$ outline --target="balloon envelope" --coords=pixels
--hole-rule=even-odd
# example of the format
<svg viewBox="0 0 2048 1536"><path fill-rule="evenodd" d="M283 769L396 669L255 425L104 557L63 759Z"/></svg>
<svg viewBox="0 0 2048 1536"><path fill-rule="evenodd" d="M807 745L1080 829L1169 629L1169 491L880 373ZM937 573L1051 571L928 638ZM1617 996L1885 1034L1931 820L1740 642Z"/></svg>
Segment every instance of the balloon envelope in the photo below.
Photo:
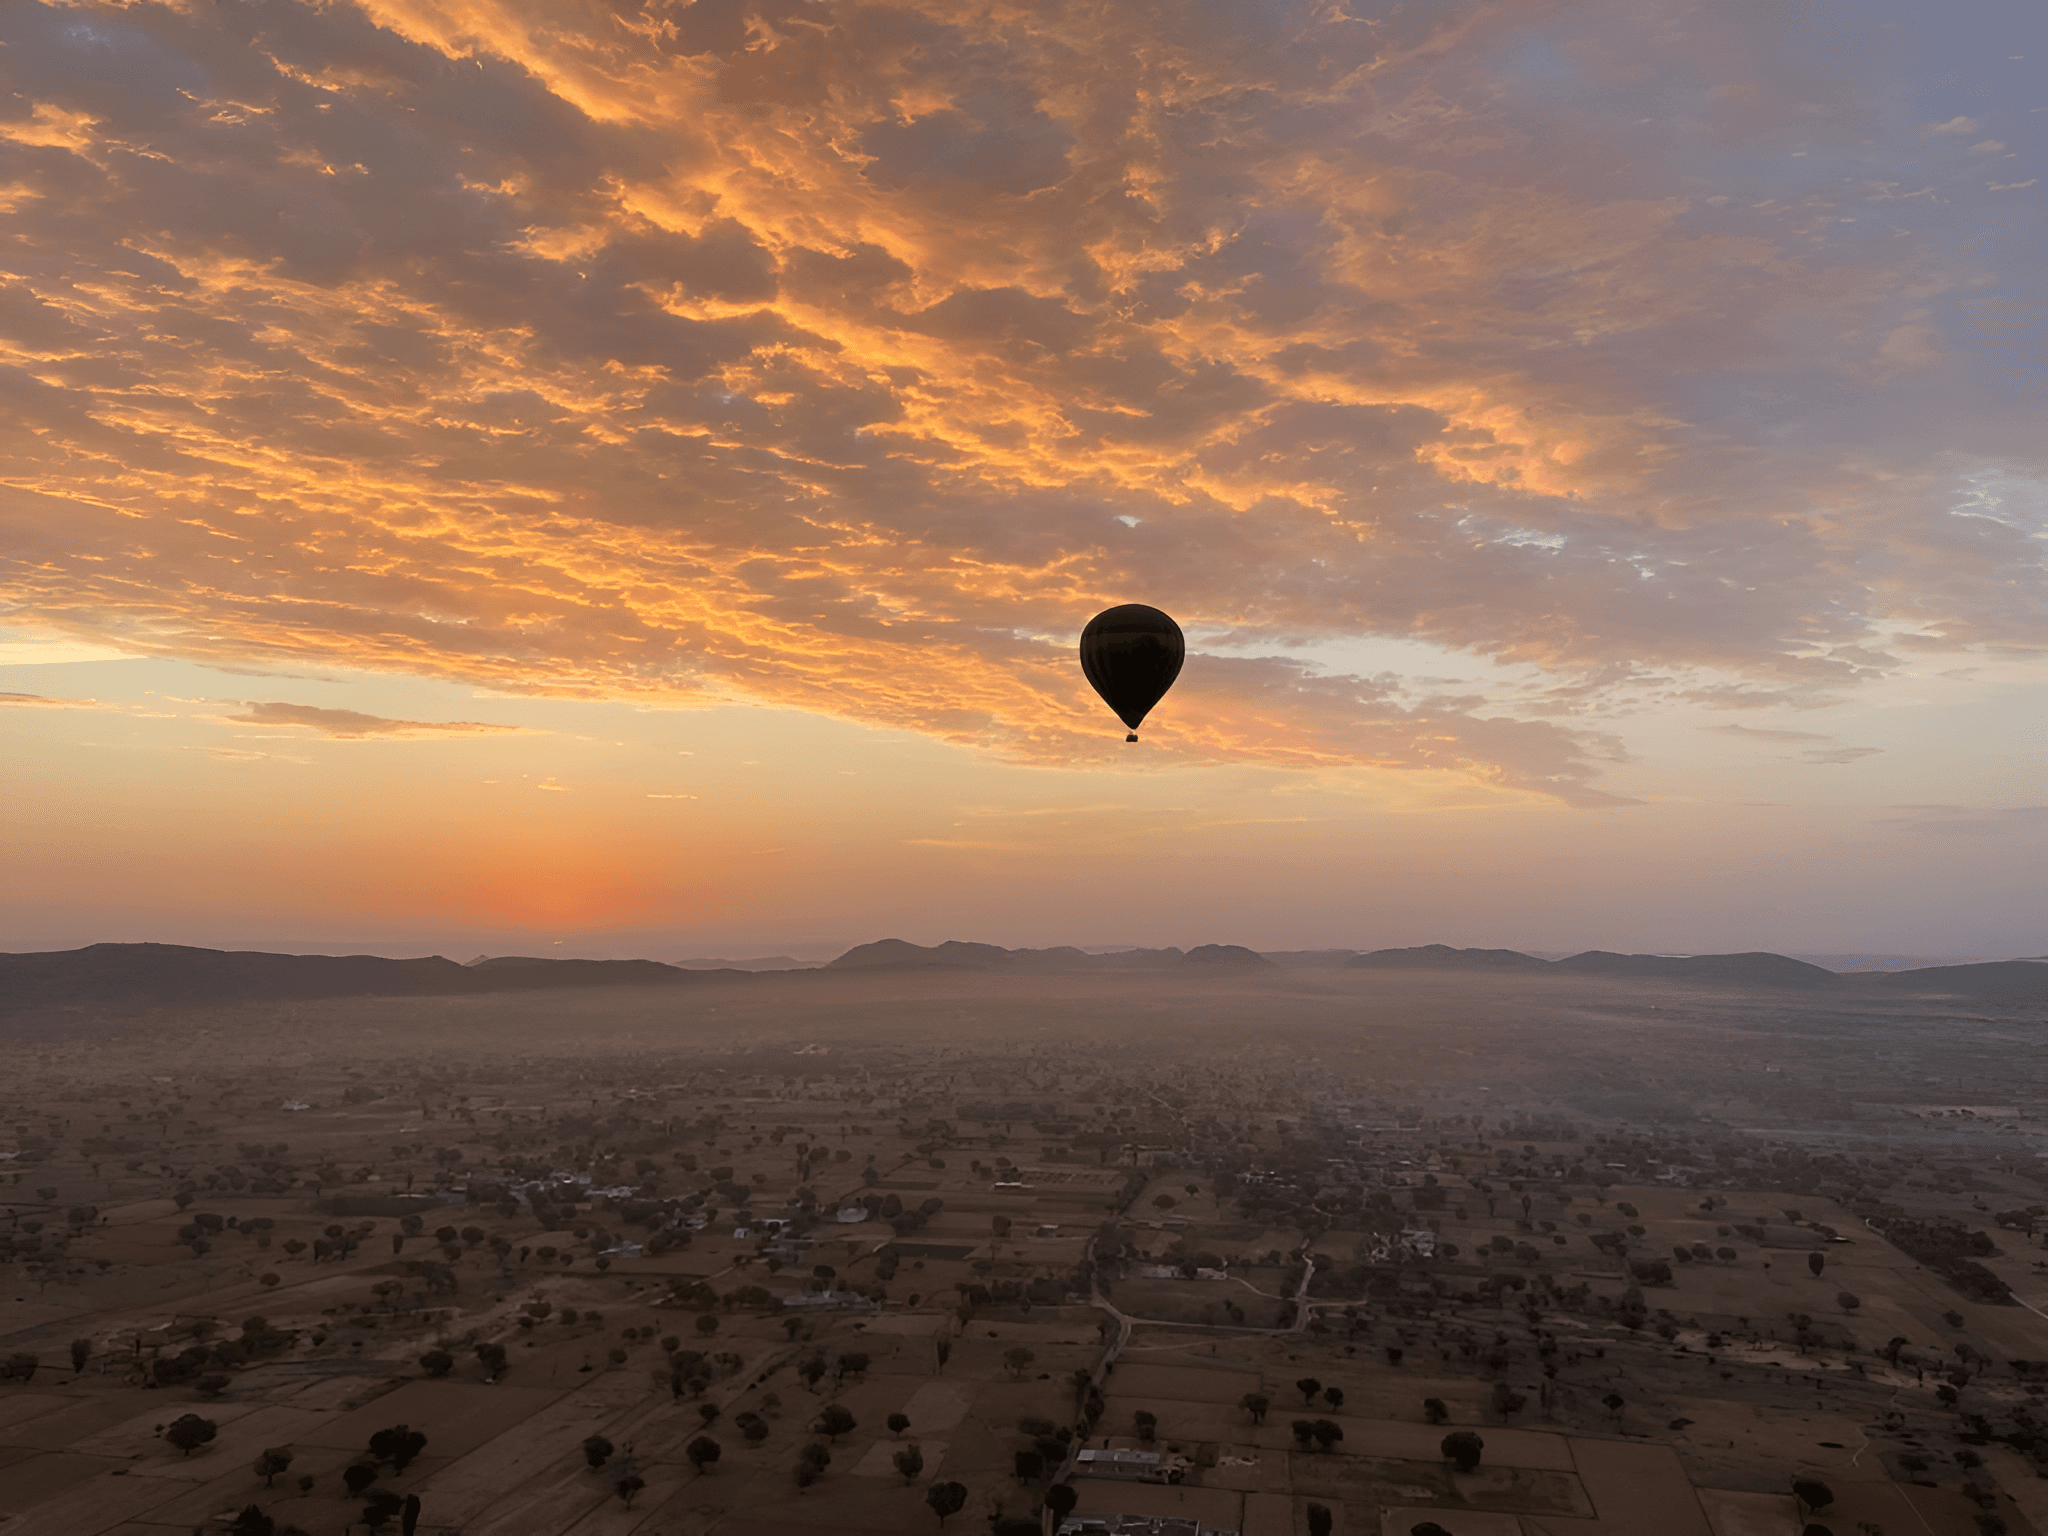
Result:
<svg viewBox="0 0 2048 1536"><path fill-rule="evenodd" d="M1082 633L1079 648L1081 662L1089 683L1132 732L1171 687L1183 665L1185 647L1182 632L1173 619L1161 611L1142 604L1125 604L1105 611L1092 618Z"/></svg>

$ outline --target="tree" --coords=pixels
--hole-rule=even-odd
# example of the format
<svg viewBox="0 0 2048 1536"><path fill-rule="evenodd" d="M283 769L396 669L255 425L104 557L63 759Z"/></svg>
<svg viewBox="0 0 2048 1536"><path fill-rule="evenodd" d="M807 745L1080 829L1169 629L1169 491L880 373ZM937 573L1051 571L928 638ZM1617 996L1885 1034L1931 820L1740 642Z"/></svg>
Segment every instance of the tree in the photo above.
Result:
<svg viewBox="0 0 2048 1536"><path fill-rule="evenodd" d="M1044 1473L1045 1465L1045 1457L1036 1449L1016 1450L1013 1460L1013 1474L1020 1483L1034 1481Z"/></svg>
<svg viewBox="0 0 2048 1536"><path fill-rule="evenodd" d="M492 1343L483 1343L475 1347L475 1355L485 1368L488 1380L495 1381L508 1367L507 1353L503 1345Z"/></svg>
<svg viewBox="0 0 2048 1536"><path fill-rule="evenodd" d="M948 1481L935 1483L927 1489L926 1502L938 1518L942 1530L947 1518L964 1507L969 1493L964 1485L957 1482Z"/></svg>
<svg viewBox="0 0 2048 1536"><path fill-rule="evenodd" d="M228 1528L229 1536L275 1536L277 1529L275 1520L266 1514L256 1505L252 1503L242 1509Z"/></svg>
<svg viewBox="0 0 2048 1536"><path fill-rule="evenodd" d="M1328 1407L1333 1410L1341 1410L1345 1399L1345 1394L1341 1388L1332 1387L1324 1390L1322 1395Z"/></svg>
<svg viewBox="0 0 2048 1536"><path fill-rule="evenodd" d="M1290 1423L1290 1430L1298 1447L1306 1451L1315 1433L1313 1421L1306 1419L1296 1419Z"/></svg>
<svg viewBox="0 0 2048 1536"><path fill-rule="evenodd" d="M1424 1400L1423 1406L1426 1424L1441 1425L1448 1421L1448 1409L1442 1399L1431 1397Z"/></svg>
<svg viewBox="0 0 2048 1536"><path fill-rule="evenodd" d="M1304 1406L1311 1406L1314 1396L1323 1389L1320 1381L1312 1377L1304 1377L1295 1383L1296 1388L1302 1393L1304 1400Z"/></svg>
<svg viewBox="0 0 2048 1536"><path fill-rule="evenodd" d="M705 1435L699 1435L686 1445L685 1454L696 1471L703 1473L720 1459L722 1448L719 1443Z"/></svg>
<svg viewBox="0 0 2048 1536"><path fill-rule="evenodd" d="M1448 1434L1440 1444L1441 1455L1454 1463L1459 1471L1469 1473L1479 1466L1484 1444L1482 1437L1473 1432L1461 1430Z"/></svg>
<svg viewBox="0 0 2048 1536"><path fill-rule="evenodd" d="M1070 1515L1078 1502L1078 1492L1071 1486L1062 1482L1047 1491L1044 1502L1051 1513L1056 1526Z"/></svg>
<svg viewBox="0 0 2048 1536"><path fill-rule="evenodd" d="M1330 1536L1333 1529L1333 1515L1328 1507L1311 1502L1305 1510L1309 1536Z"/></svg>
<svg viewBox="0 0 2048 1536"><path fill-rule="evenodd" d="M899 1411L887 1416L886 1425L893 1435L900 1437L909 1426L911 1421L907 1415Z"/></svg>
<svg viewBox="0 0 2048 1536"><path fill-rule="evenodd" d="M1013 1375L1021 1377L1024 1370L1035 1361L1035 1353L1026 1347L1020 1345L1011 1348L1004 1353L1004 1362Z"/></svg>
<svg viewBox="0 0 2048 1536"><path fill-rule="evenodd" d="M1791 1490L1804 1513L1813 1514L1821 1512L1833 1502L1832 1489L1815 1479L1799 1478L1792 1481Z"/></svg>
<svg viewBox="0 0 2048 1536"><path fill-rule="evenodd" d="M891 1459L896 1471L905 1479L907 1485L921 1473L924 1463L920 1448L914 1444L897 1451Z"/></svg>
<svg viewBox="0 0 2048 1536"><path fill-rule="evenodd" d="M73 1339L69 1347L70 1357L74 1373L81 1373L91 1354L91 1340L86 1338Z"/></svg>
<svg viewBox="0 0 2048 1536"><path fill-rule="evenodd" d="M422 1354L418 1359L419 1364L429 1377L438 1378L447 1376L453 1369L456 1362L451 1353L441 1349L435 1349Z"/></svg>
<svg viewBox="0 0 2048 1536"><path fill-rule="evenodd" d="M831 1461L831 1454L824 1446L813 1443L801 1448L794 1476L799 1489L805 1488L822 1476Z"/></svg>
<svg viewBox="0 0 2048 1536"><path fill-rule="evenodd" d="M1156 1438L1157 1416L1149 1411L1137 1409L1133 1416L1137 1437L1144 1443L1149 1444Z"/></svg>
<svg viewBox="0 0 2048 1536"><path fill-rule="evenodd" d="M1240 1399L1240 1405L1250 1416L1255 1425L1263 1423L1264 1418L1270 1407L1270 1400L1263 1395L1255 1392L1248 1392Z"/></svg>
<svg viewBox="0 0 2048 1536"><path fill-rule="evenodd" d="M842 1435L850 1432L857 1427L857 1420L851 1412L841 1404L828 1404L812 1427L814 1433L821 1433L834 1443Z"/></svg>
<svg viewBox="0 0 2048 1536"><path fill-rule="evenodd" d="M1808 1253L1807 1260L1808 1268L1813 1276L1818 1277L1823 1273L1826 1263L1825 1256L1818 1252Z"/></svg>
<svg viewBox="0 0 2048 1536"><path fill-rule="evenodd" d="M636 1470L630 1470L615 1483L615 1490L625 1506L630 1508L633 1497L646 1487L645 1481Z"/></svg>
<svg viewBox="0 0 2048 1536"><path fill-rule="evenodd" d="M230 1384L230 1378L221 1374L210 1374L199 1377L194 1386L202 1395L210 1399L218 1397Z"/></svg>
<svg viewBox="0 0 2048 1536"><path fill-rule="evenodd" d="M1844 1291L1837 1294L1837 1305L1846 1312L1852 1312L1860 1307L1860 1298L1850 1292Z"/></svg>
<svg viewBox="0 0 2048 1536"><path fill-rule="evenodd" d="M376 1465L366 1462L356 1462L344 1470L343 1481L348 1494L352 1496L360 1496L375 1482L379 1471Z"/></svg>
<svg viewBox="0 0 2048 1536"><path fill-rule="evenodd" d="M164 1438L187 1457L196 1448L213 1440L218 1432L217 1424L196 1414L187 1413L171 1423L164 1431Z"/></svg>
<svg viewBox="0 0 2048 1536"><path fill-rule="evenodd" d="M1320 1449L1327 1452L1334 1443L1340 1443L1344 1438L1341 1428L1328 1419L1316 1419L1311 1426L1311 1433Z"/></svg>
<svg viewBox="0 0 2048 1536"><path fill-rule="evenodd" d="M719 1327L719 1320L716 1315L708 1312L696 1316L694 1327L698 1333L707 1337L717 1331Z"/></svg>
<svg viewBox="0 0 2048 1536"><path fill-rule="evenodd" d="M942 1372L950 1356L951 1350L951 1343L949 1339L941 1338L935 1342L935 1351L938 1369Z"/></svg>
<svg viewBox="0 0 2048 1536"><path fill-rule="evenodd" d="M389 1490L379 1490L370 1494L360 1516L363 1523L373 1529L379 1529L389 1522L391 1518L403 1514L403 1501L399 1495Z"/></svg>
<svg viewBox="0 0 2048 1536"><path fill-rule="evenodd" d="M370 1438L368 1446L370 1455L380 1461L390 1461L395 1472L401 1474L426 1446L427 1436L404 1423L374 1433Z"/></svg>
<svg viewBox="0 0 2048 1536"><path fill-rule="evenodd" d="M293 1460L293 1453L288 1447L262 1449L254 1465L255 1474L264 1478L266 1488L271 1488L275 1476L287 1471Z"/></svg>
<svg viewBox="0 0 2048 1536"><path fill-rule="evenodd" d="M605 1436L594 1434L584 1440L581 1447L590 1470L595 1471L601 1469L615 1450L615 1446Z"/></svg>

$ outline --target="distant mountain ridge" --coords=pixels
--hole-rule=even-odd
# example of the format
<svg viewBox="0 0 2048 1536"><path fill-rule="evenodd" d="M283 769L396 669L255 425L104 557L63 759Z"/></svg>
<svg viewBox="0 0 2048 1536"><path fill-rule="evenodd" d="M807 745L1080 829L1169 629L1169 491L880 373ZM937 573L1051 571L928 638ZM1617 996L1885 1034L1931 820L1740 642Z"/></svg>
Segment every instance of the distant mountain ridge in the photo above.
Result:
<svg viewBox="0 0 2048 1536"><path fill-rule="evenodd" d="M767 972L817 969L828 962L802 959L786 955L778 955L734 959L696 956L687 957L670 962L679 968L689 970L732 970L754 972Z"/></svg>
<svg viewBox="0 0 2048 1536"><path fill-rule="evenodd" d="M1369 969L1502 971L1674 980L1737 985L1807 988L1840 986L1839 975L1799 960L1768 952L1686 956L1627 954L1593 950L1552 962L1515 951L1496 949L1458 949L1440 945L1373 951L1345 962L1346 968Z"/></svg>
<svg viewBox="0 0 2048 1536"><path fill-rule="evenodd" d="M442 957L395 959L371 955L296 955L157 944L98 944L70 951L0 954L0 1013L108 1007L180 1006L358 997L437 997L587 988L805 984L804 978L918 971L1234 974L1296 972L1305 961L1362 970L1482 972L1499 975L1561 975L1790 989L1867 988L2004 1003L2048 1003L2048 962L2013 960L1844 975L1781 954L1651 955L1590 951L1553 961L1516 951L1428 945L1357 953L1339 951L1283 952L1271 959L1243 946L1220 944L1093 953L1071 946L1021 950L955 940L928 947L886 938L855 947L822 966L769 973L688 968L650 960L600 960L522 956L478 957L465 965Z"/></svg>
<svg viewBox="0 0 2048 1536"><path fill-rule="evenodd" d="M1139 969L1179 969L1189 966L1254 969L1273 968L1271 961L1243 946L1208 944L1184 951L1177 948L1124 950L1096 955L1072 946L1012 950L992 945L950 940L935 946L921 946L899 939L884 939L853 948L823 967L829 971L896 969L1121 971Z"/></svg>
<svg viewBox="0 0 2048 1536"><path fill-rule="evenodd" d="M71 951L0 954L0 1008L11 1010L92 1005L168 1005L377 996L445 996L599 986L685 984L705 976L651 961L584 960L523 957L480 958L464 965L442 957L392 959L376 956L318 956L222 951L194 947L143 943L94 945Z"/></svg>
<svg viewBox="0 0 2048 1536"><path fill-rule="evenodd" d="M1886 974L1876 982L1882 987L1926 994L1957 995L1988 1001L2013 1002L2048 1002L2048 963L2033 959L2014 960L1933 967Z"/></svg>
<svg viewBox="0 0 2048 1536"><path fill-rule="evenodd" d="M1382 950L1357 955L1344 963L1347 968L1376 969L1445 969L1507 971L1535 971L1549 969L1552 963L1520 952L1502 949L1455 948L1439 944Z"/></svg>

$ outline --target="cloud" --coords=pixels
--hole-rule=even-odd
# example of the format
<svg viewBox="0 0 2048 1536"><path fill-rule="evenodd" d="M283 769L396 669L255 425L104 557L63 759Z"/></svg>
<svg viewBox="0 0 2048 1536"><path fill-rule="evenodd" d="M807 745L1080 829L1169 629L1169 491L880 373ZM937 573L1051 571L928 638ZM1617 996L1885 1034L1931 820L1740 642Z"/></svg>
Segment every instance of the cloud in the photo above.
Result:
<svg viewBox="0 0 2048 1536"><path fill-rule="evenodd" d="M1963 116L1958 116L1929 127L1928 132L1935 134L1956 135L1974 134L1982 131L1984 124L1980 119Z"/></svg>
<svg viewBox="0 0 2048 1536"><path fill-rule="evenodd" d="M1544 673L1544 699L1197 656L1148 739L1155 760L1449 770L1513 792L1594 804L1610 744L1566 721L1686 688L1725 701L1828 698L1889 674L1901 647L2038 646L2044 552L2023 530L1946 512L1957 481L1991 461L2020 479L2044 473L2030 397L1956 353L1944 293L1994 308L2035 262L1945 139L1983 126L1903 116L1905 48L1870 29L1815 49L1789 15L1603 1L1533 9L1455 0L1368 20L1306 0L1010 7L749 0L644 13L610 5L533 12L504 0L379 0L263 11L84 4L23 8L7 52L20 81L4 129L10 239L0 325L11 412L6 591L24 615L134 651L261 671L335 664L458 679L480 688L687 705L749 700L915 731L1023 762L1097 766L1122 747L1072 665L1071 638L1099 607L1141 596L1243 650L1361 635L1404 636ZM265 704L273 723L353 738L487 730Z"/></svg>
<svg viewBox="0 0 2048 1536"><path fill-rule="evenodd" d="M414 739L484 734L531 734L525 727L473 722L424 722L389 719L360 712L279 702L248 702L242 714L219 717L228 723L310 729L326 739Z"/></svg>
<svg viewBox="0 0 2048 1536"><path fill-rule="evenodd" d="M275 761L306 765L310 760L294 756L228 748L213 747L209 748L185 748L180 750L202 751L207 755L227 761L240 762Z"/></svg>
<svg viewBox="0 0 2048 1536"><path fill-rule="evenodd" d="M1898 827L1934 836L1976 837L1980 836L2021 837L2048 831L2048 806L2028 806L2001 808L1978 808L1955 805L1902 805L1889 808L1909 813L1902 816L1878 819L1877 825Z"/></svg>
<svg viewBox="0 0 2048 1536"><path fill-rule="evenodd" d="M1883 753L1883 748L1838 745L1834 736L1823 733L1749 726L1737 723L1697 727L1702 731L1773 743L1825 743L1830 745L1806 748L1790 755L1786 760L1811 764L1845 764Z"/></svg>
<svg viewBox="0 0 2048 1536"><path fill-rule="evenodd" d="M1702 731L1780 742L1828 742L1835 739L1827 734L1747 726L1740 723L1698 727Z"/></svg>
<svg viewBox="0 0 2048 1536"><path fill-rule="evenodd" d="M39 708L99 708L98 700L90 699L73 699L14 692L0 692L0 706Z"/></svg>

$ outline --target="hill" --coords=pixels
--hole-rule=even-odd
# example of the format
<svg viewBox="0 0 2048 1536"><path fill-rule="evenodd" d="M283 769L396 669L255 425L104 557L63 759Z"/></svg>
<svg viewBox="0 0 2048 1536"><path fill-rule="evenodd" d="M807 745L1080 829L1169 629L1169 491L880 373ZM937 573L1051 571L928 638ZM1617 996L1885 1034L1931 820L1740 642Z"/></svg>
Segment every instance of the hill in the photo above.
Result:
<svg viewBox="0 0 2048 1536"><path fill-rule="evenodd" d="M1682 956L1627 954L1591 950L1551 964L1555 971L1572 974L1677 980L1728 985L1815 988L1840 986L1840 979L1834 972L1782 955L1766 952Z"/></svg>
<svg viewBox="0 0 2048 1536"><path fill-rule="evenodd" d="M94 945L71 951L0 954L0 1009L11 1011L103 1005L172 1006L233 1002L306 1000L372 996L419 997L526 991L567 987L671 985L703 977L652 961L557 960L519 957L480 960L465 966L444 958L391 959L375 956L290 955L144 943Z"/></svg>
<svg viewBox="0 0 2048 1536"><path fill-rule="evenodd" d="M1346 968L1514 971L1537 971L1549 969L1549 962L1513 950L1499 949L1455 948L1439 944L1380 950L1358 955L1345 962Z"/></svg>
<svg viewBox="0 0 2048 1536"><path fill-rule="evenodd" d="M1273 963L1249 948L1233 945L1202 945L1185 952L1177 948L1123 950L1096 955L1071 946L1012 950L985 944L949 940L936 946L921 946L898 939L886 939L855 947L827 964L825 970L934 969L1061 971L1106 971L1176 969L1192 965L1207 968L1270 968Z"/></svg>
<svg viewBox="0 0 2048 1536"><path fill-rule="evenodd" d="M1219 944L1198 945L1186 953L1183 963L1211 967L1274 968L1274 963L1258 953L1243 946Z"/></svg>
<svg viewBox="0 0 2048 1536"><path fill-rule="evenodd" d="M1506 949L1458 949L1440 944L1367 952L1345 962L1346 968L1510 972L1669 980L1726 985L1806 988L1830 987L1842 984L1836 973L1789 957L1768 952L1683 956L1627 954L1592 950L1554 962Z"/></svg>
<svg viewBox="0 0 2048 1536"><path fill-rule="evenodd" d="M1994 1001L2025 1002L2048 1002L2048 963L2034 960L2015 960L1922 968L1888 974L1877 981L1878 986L1921 993L1965 996Z"/></svg>

